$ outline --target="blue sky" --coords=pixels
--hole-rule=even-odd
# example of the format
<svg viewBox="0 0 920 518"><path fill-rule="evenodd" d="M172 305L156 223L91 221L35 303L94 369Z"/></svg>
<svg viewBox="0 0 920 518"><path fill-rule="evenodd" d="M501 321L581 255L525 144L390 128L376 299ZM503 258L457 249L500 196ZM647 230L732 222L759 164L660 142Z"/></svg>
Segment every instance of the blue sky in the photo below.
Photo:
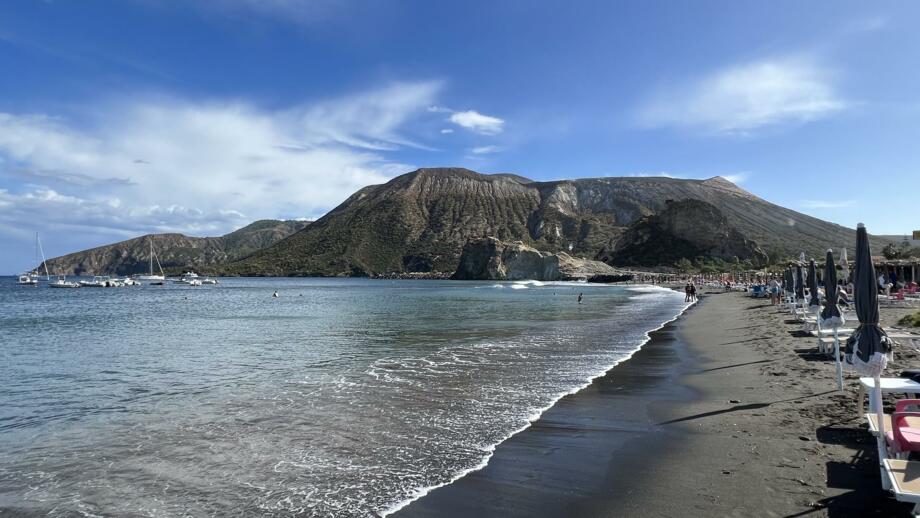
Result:
<svg viewBox="0 0 920 518"><path fill-rule="evenodd" d="M49 257L150 232L176 231L196 235L219 235L259 218L316 218L358 189L422 166L462 166L483 172L513 172L539 180L601 176L666 175L687 179L723 175L771 202L849 226L863 220L874 234L901 234L919 228L920 46L920 4L913 2L712 2L504 1L498 2L225 0L201 1L11 1L0 4L0 270L12 274L32 264L34 232L40 231Z"/></svg>

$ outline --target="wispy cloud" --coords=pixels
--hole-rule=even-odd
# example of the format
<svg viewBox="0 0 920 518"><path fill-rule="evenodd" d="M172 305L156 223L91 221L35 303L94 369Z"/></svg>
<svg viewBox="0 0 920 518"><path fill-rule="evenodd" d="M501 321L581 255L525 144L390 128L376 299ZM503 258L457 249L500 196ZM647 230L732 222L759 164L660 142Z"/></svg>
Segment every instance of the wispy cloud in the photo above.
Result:
<svg viewBox="0 0 920 518"><path fill-rule="evenodd" d="M104 230L114 234L166 231L218 234L260 217L316 217L361 187L388 179L412 167L389 159L386 150L419 145L403 134L412 119L423 116L441 88L438 82L397 83L351 96L277 110L266 110L244 102L203 102L158 98L101 102L90 111L94 117L83 121L55 115L0 113L0 184L6 188L0 195L0 230L27 221L53 228L81 228L97 233Z"/></svg>
<svg viewBox="0 0 920 518"><path fill-rule="evenodd" d="M696 80L691 80L686 87L665 89L645 104L639 114L640 124L650 128L666 127L697 128L711 134L747 134L766 126L795 123L803 123L827 117L844 109L846 104L835 91L830 73L809 58L787 57L742 64L722 69Z"/></svg>
<svg viewBox="0 0 920 518"><path fill-rule="evenodd" d="M468 130L485 135L494 135L502 132L505 121L500 118L482 114L474 110L469 110L451 113L449 120L455 124Z"/></svg>
<svg viewBox="0 0 920 518"><path fill-rule="evenodd" d="M830 209L845 208L853 206L855 204L855 200L803 200L800 205L805 208L812 209Z"/></svg>
<svg viewBox="0 0 920 518"><path fill-rule="evenodd" d="M475 147L470 150L473 154L479 155L497 153L504 149L498 146L490 145L486 146Z"/></svg>
<svg viewBox="0 0 920 518"><path fill-rule="evenodd" d="M475 110L459 111L443 106L433 104L428 106L428 111L434 113L441 113L450 114L447 121L465 129L483 135L495 135L502 132L504 128L505 120L498 117L483 114ZM441 129L441 133L453 133L454 130L450 128Z"/></svg>
<svg viewBox="0 0 920 518"><path fill-rule="evenodd" d="M450 128L444 128L440 130L441 135L442 134L449 134L454 133L454 130Z"/></svg>

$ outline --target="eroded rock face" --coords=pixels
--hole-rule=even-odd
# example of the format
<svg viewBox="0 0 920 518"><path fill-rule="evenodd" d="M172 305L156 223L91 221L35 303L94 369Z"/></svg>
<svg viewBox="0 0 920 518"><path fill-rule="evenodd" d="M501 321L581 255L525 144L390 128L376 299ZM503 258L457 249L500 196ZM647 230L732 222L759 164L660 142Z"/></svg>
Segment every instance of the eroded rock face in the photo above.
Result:
<svg viewBox="0 0 920 518"><path fill-rule="evenodd" d="M750 260L756 265L767 263L767 256L757 243L747 238L735 228L715 205L699 200L683 200L668 203L666 208L658 214L646 217L632 224L615 244L613 250L602 252L599 257L606 262L617 266L654 265L671 266L682 258L693 260L698 257L717 258L728 261L735 259Z"/></svg>
<svg viewBox="0 0 920 518"><path fill-rule="evenodd" d="M565 253L553 253L539 251L520 242L505 243L493 237L470 240L464 247L454 279L471 280L542 280L546 281L561 280L584 279L597 275L611 275L616 273L616 269L597 261L575 258Z"/></svg>
<svg viewBox="0 0 920 518"><path fill-rule="evenodd" d="M593 178L539 182L508 174L486 175L459 168L420 169L392 179L385 184L363 188L308 228L223 268L225 274L252 275L373 275L413 272L439 273L456 271L465 242L490 235L505 243L520 242L535 249L555 253L561 252L596 259L612 250L631 224L666 210L669 201L699 200L716 206L733 227L766 250L797 254L801 250L817 255L852 238L852 231L769 203L718 177L707 180L686 180L667 178Z"/></svg>

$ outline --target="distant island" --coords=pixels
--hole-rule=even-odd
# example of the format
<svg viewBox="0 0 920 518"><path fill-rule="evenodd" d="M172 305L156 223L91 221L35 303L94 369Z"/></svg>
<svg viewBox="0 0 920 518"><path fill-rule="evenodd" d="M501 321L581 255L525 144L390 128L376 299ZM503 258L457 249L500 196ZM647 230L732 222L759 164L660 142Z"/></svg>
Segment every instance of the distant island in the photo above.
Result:
<svg viewBox="0 0 920 518"><path fill-rule="evenodd" d="M457 273L465 245L487 238L581 261L578 267L600 274L603 264L615 268L673 269L710 261L731 262L753 268L782 261L803 251L820 258L828 247L837 249L852 242L853 230L770 203L717 176L706 180L686 180L661 177L613 177L539 182L513 174L482 174L463 168L425 168L399 176L384 184L364 187L316 222L261 221L222 237L193 238L177 234L153 235L164 268L193 268L208 274L242 276L413 276L449 277ZM146 237L51 259L54 270L69 274L136 273L147 269ZM469 272L469 278L494 278L493 273ZM564 273L575 264L560 256ZM873 247L880 249L886 242L874 237Z"/></svg>
<svg viewBox="0 0 920 518"><path fill-rule="evenodd" d="M231 233L217 237L192 237L177 233L151 234L54 258L46 261L51 272L62 275L129 275L148 271L151 245L163 269L170 273L179 273L189 269L204 270L223 263L235 261L267 247L304 228L309 222L301 221L259 220Z"/></svg>

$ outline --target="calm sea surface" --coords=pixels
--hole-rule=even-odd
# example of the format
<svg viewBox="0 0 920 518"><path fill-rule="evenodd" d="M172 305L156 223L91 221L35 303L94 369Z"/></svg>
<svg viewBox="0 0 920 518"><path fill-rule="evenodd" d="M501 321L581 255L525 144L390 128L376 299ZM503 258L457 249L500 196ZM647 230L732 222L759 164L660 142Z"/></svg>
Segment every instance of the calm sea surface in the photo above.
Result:
<svg viewBox="0 0 920 518"><path fill-rule="evenodd" d="M579 388L634 352L650 332L684 309L683 296L665 289L564 284L304 279L226 279L218 286L152 286L64 290L18 287L15 278L0 278L0 514L30 512L52 515L153 516L261 515L360 516L391 512L427 491L484 464L495 445L526 425L561 396ZM583 305L575 303L578 292L586 294Z"/></svg>

